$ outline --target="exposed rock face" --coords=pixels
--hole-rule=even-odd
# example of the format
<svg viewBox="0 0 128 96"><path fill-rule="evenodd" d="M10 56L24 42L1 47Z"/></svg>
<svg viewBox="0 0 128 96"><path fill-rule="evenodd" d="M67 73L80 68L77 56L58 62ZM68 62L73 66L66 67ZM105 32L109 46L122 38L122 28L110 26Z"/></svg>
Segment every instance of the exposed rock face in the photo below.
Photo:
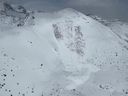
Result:
<svg viewBox="0 0 128 96"><path fill-rule="evenodd" d="M54 34L57 40L58 39L62 39L63 37L62 33L59 29L58 25L57 24L53 24Z"/></svg>
<svg viewBox="0 0 128 96"><path fill-rule="evenodd" d="M3 8L0 12L0 14L5 16L10 17L13 19L13 23L16 23L18 27L19 26L23 26L25 23L25 22L29 16L29 14L26 9L22 6L18 6L17 10L16 8L15 10L11 5L7 3L3 3Z"/></svg>
<svg viewBox="0 0 128 96"><path fill-rule="evenodd" d="M64 22L66 26L64 27L66 28L62 28L61 23L57 22L59 23L53 24L53 26L54 34L56 38L56 39L61 40L65 40L68 42L65 42L65 44L67 47L68 48L72 51L76 53L81 56L85 55L84 49L85 47L85 41L83 35L82 31L81 33L81 28L82 27L73 25L71 24L70 26L69 22ZM63 30L61 29L66 29L64 30ZM65 30L67 30L67 32L65 31Z"/></svg>

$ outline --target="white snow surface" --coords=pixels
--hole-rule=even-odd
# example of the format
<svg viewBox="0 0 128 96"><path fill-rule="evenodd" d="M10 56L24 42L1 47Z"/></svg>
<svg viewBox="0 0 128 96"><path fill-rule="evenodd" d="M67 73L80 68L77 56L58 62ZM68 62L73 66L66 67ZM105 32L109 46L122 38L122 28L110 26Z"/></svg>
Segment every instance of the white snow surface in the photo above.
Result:
<svg viewBox="0 0 128 96"><path fill-rule="evenodd" d="M25 23L26 24L18 28L11 20L13 19L10 17L6 17L0 16L0 96L127 96L128 94L128 50L125 46L126 46L128 42L124 41L128 38L127 31L128 33L128 26L124 25L120 25L117 23L110 26L106 26L88 16L85 15L73 9L68 8L57 12L50 13L36 12L34 14L34 20L29 18ZM123 40L119 38L123 38Z"/></svg>

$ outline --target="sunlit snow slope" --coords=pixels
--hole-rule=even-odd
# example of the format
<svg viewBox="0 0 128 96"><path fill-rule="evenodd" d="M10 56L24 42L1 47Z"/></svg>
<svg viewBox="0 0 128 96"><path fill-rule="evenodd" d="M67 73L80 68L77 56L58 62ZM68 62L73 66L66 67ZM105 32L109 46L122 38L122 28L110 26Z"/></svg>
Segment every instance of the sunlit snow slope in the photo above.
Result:
<svg viewBox="0 0 128 96"><path fill-rule="evenodd" d="M7 15L5 14L0 16L0 96L126 96L128 93L127 87L128 85L128 50L121 45L119 39L110 28L105 26L97 21L88 16L83 15L75 10L68 8L55 13L32 12L30 13L27 19L25 17L27 12L22 15L19 15L19 11L15 11L17 15L14 17L13 11ZM16 19L16 22L12 21Z"/></svg>

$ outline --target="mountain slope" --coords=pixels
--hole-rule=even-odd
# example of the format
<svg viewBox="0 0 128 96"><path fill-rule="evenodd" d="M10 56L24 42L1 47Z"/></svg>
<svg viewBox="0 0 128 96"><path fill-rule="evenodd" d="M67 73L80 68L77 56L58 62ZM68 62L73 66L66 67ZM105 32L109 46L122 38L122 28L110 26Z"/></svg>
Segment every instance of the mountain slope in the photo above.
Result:
<svg viewBox="0 0 128 96"><path fill-rule="evenodd" d="M121 22L117 21L119 22L112 22L109 26L114 33L119 37L121 43L124 47L125 48L128 50L128 45L127 47L128 41L128 24L126 23Z"/></svg>
<svg viewBox="0 0 128 96"><path fill-rule="evenodd" d="M118 96L115 94L122 94L125 96L128 81L127 80L127 68L126 70L127 62L128 52L125 48L120 45L116 36L109 27L105 26L88 16L83 15L83 14L72 9L68 8L58 12L50 13L42 13L37 12L33 13L34 19L27 19L24 24L20 27L10 24L7 18L10 18L12 21L12 17L5 16L4 20L8 23L1 23L0 26L0 76L0 92L1 96L55 96L94 96L94 92L96 96Z"/></svg>

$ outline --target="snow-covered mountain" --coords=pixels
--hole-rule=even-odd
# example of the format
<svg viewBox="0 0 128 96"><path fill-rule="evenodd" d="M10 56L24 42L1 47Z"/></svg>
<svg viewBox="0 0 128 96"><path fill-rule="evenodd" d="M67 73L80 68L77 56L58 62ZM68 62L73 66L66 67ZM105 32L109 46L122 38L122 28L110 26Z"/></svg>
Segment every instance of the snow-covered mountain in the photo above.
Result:
<svg viewBox="0 0 128 96"><path fill-rule="evenodd" d="M4 4L4 8L0 12L0 96L124 96L128 95L128 79L127 72L128 66L128 50L122 44L126 44L125 40L120 40L120 36L124 39L127 39L127 26L122 26L118 27L116 24L112 24L109 26L105 26L100 22L73 9L68 8L57 12L50 13L38 12L34 12L28 11L21 6L13 9L12 5ZM121 35L125 33L126 38Z"/></svg>

